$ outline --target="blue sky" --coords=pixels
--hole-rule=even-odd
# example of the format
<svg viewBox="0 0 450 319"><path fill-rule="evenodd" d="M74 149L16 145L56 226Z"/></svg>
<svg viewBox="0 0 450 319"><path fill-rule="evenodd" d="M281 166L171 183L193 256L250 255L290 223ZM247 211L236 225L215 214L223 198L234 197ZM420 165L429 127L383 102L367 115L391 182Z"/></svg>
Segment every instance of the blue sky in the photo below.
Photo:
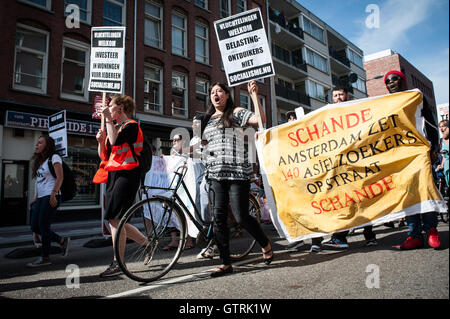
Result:
<svg viewBox="0 0 450 319"><path fill-rule="evenodd" d="M341 34L363 50L365 54L369 54L390 48L400 54L424 74L433 82L437 104L449 103L449 0L328 0L296 0L303 6L332 27ZM365 21L371 12L366 12L366 7L372 3L378 6L380 15L379 28L368 28Z"/></svg>

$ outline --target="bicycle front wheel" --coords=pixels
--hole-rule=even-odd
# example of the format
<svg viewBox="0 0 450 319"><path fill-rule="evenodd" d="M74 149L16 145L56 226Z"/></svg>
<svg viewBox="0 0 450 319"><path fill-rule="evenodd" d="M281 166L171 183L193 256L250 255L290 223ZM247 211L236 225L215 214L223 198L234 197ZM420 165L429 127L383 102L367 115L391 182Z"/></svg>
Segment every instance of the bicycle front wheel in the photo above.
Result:
<svg viewBox="0 0 450 319"><path fill-rule="evenodd" d="M150 282L159 279L169 272L171 268L175 265L182 252L185 241L185 233L186 229L184 216L179 206L167 198L156 197L145 199L138 202L129 209L120 221L115 239L115 243L119 243L120 236L125 236L137 242L128 243L121 245L115 244L115 255L118 263L125 275L134 280L141 282ZM135 232L137 231L144 235L145 240Z"/></svg>
<svg viewBox="0 0 450 319"><path fill-rule="evenodd" d="M230 242L230 260L237 260L241 259L249 254L252 250L255 245L256 241L249 233L236 222L234 218L231 213L231 217L228 224L230 232L229 236ZM249 197L249 215L257 220L258 223L260 223L261 217L261 209L257 199L254 195L250 194Z"/></svg>

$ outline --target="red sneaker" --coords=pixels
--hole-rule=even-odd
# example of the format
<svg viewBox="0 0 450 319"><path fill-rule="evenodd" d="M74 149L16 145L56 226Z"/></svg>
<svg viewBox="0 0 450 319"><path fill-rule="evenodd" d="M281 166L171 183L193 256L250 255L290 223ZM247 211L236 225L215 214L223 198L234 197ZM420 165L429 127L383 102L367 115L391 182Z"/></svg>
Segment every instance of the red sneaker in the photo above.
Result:
<svg viewBox="0 0 450 319"><path fill-rule="evenodd" d="M433 227L427 232L428 240L429 245L435 249L436 249L440 248L441 244L438 231Z"/></svg>
<svg viewBox="0 0 450 319"><path fill-rule="evenodd" d="M399 248L402 250L409 250L423 247L423 241L418 238L411 236L409 236Z"/></svg>

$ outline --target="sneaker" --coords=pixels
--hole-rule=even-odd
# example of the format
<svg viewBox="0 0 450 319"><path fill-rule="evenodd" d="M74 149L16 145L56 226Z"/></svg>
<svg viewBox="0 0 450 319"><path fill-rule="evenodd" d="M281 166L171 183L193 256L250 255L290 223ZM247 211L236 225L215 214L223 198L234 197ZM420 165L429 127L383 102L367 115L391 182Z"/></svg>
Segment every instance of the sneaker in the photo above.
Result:
<svg viewBox="0 0 450 319"><path fill-rule="evenodd" d="M62 255L62 256L66 257L68 255L70 240L71 240L70 237L64 237L63 242L61 245Z"/></svg>
<svg viewBox="0 0 450 319"><path fill-rule="evenodd" d="M214 245L208 248L204 248L196 257L198 259L206 258L211 259L215 257L217 255L218 249L217 245Z"/></svg>
<svg viewBox="0 0 450 319"><path fill-rule="evenodd" d="M313 244L314 245L311 245L309 252L312 253L317 253L321 251L321 249L322 251L321 246Z"/></svg>
<svg viewBox="0 0 450 319"><path fill-rule="evenodd" d="M441 244L438 231L433 227L427 232L428 240L429 245L435 249L436 249L440 248Z"/></svg>
<svg viewBox="0 0 450 319"><path fill-rule="evenodd" d="M332 237L330 240L322 243L323 246L331 248L346 249L349 247L348 243Z"/></svg>
<svg viewBox="0 0 450 319"><path fill-rule="evenodd" d="M39 258L33 262L27 264L26 266L29 267L33 267L31 268L45 266L51 265L51 262L49 258L39 257L41 258Z"/></svg>
<svg viewBox="0 0 450 319"><path fill-rule="evenodd" d="M367 247L373 246L377 246L378 244L378 243L376 239L369 239L371 240L367 240L364 246Z"/></svg>
<svg viewBox="0 0 450 319"><path fill-rule="evenodd" d="M291 243L286 246L286 250L297 249L302 246L304 245L304 241L299 241Z"/></svg>
<svg viewBox="0 0 450 319"><path fill-rule="evenodd" d="M100 278L104 278L113 276L121 274L122 272L119 266L116 261L113 261L110 265L105 271L100 274Z"/></svg>
<svg viewBox="0 0 450 319"><path fill-rule="evenodd" d="M409 250L423 247L423 242L421 239L411 236L409 236L399 248L402 250Z"/></svg>

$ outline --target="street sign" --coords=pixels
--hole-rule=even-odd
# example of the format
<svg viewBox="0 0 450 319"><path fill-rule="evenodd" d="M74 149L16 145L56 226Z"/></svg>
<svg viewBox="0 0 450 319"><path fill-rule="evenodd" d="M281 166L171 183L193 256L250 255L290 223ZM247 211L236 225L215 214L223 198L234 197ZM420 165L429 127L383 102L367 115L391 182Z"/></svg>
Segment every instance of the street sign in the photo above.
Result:
<svg viewBox="0 0 450 319"><path fill-rule="evenodd" d="M248 11L219 20L214 22L215 29L218 41L223 63L229 86L234 86L254 80L276 75L268 42L260 9L256 8Z"/></svg>

